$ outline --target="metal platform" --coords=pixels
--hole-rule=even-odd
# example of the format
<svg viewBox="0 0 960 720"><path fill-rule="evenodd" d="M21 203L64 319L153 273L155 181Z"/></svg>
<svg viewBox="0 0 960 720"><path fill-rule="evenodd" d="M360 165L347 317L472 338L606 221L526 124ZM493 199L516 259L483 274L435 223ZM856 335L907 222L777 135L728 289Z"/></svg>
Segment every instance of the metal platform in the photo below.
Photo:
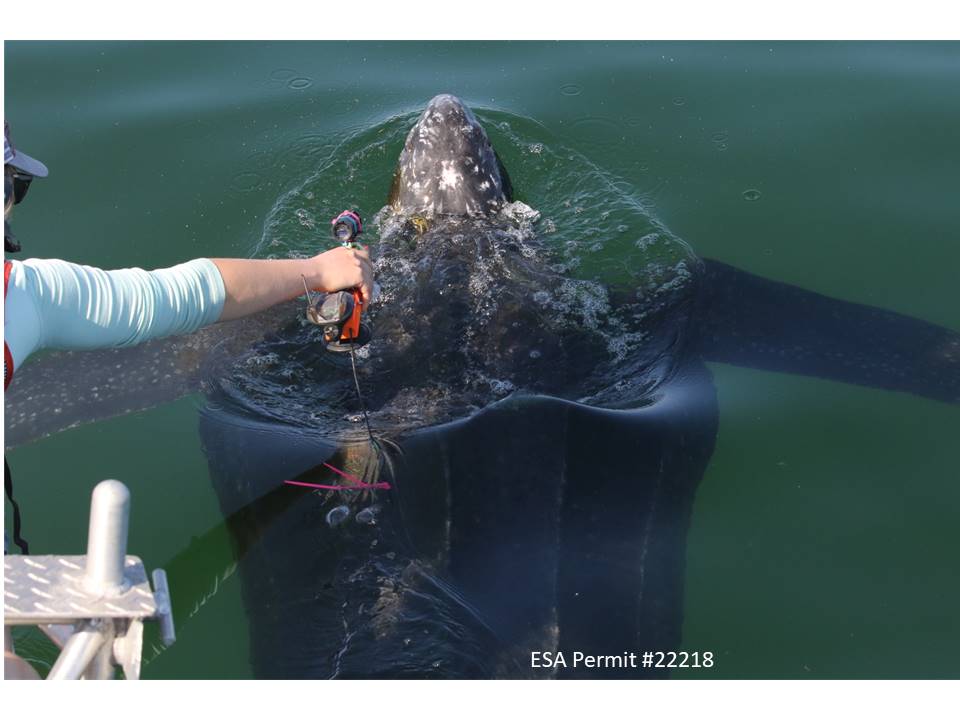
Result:
<svg viewBox="0 0 960 720"><path fill-rule="evenodd" d="M68 624L91 618L130 619L147 619L157 615L157 605L147 579L143 564L138 557L127 556L124 565L124 581L128 589L120 595L106 597L99 593L91 592L84 587L83 578L86 561L86 556L4 556L4 599L5 625Z"/></svg>
<svg viewBox="0 0 960 720"><path fill-rule="evenodd" d="M47 679L106 679L114 676L114 665L121 665L126 679L139 679L144 621L159 621L164 643L169 645L176 641L166 576L163 570L154 570L152 590L143 563L139 558L125 555L128 530L130 495L123 483L110 480L99 483L92 496L87 556L35 556L9 555L4 557L4 605L5 645L9 631L6 626L37 625L63 649Z"/></svg>

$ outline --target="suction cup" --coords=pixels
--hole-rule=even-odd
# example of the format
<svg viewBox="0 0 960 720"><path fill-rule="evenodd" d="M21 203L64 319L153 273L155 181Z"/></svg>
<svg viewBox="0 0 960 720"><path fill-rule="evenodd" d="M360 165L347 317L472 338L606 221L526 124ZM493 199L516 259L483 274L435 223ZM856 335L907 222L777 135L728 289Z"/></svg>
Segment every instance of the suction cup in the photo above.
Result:
<svg viewBox="0 0 960 720"><path fill-rule="evenodd" d="M351 342L347 341L336 340L326 343L325 347L329 351L338 353L349 352L352 346L355 349L367 344L372 338L372 333L369 327L361 323L358 337Z"/></svg>

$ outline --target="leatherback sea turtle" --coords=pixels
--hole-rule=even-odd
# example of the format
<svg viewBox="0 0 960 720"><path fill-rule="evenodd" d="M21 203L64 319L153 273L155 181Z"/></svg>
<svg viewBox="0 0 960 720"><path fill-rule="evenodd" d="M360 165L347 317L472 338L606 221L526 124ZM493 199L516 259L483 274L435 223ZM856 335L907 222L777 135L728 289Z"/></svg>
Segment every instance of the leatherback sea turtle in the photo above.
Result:
<svg viewBox="0 0 960 720"><path fill-rule="evenodd" d="M298 320L289 305L274 312L275 332L249 346L261 332L216 328L168 353L167 382L141 383L156 394L147 403L180 393L201 376L208 401L201 418L201 432L218 496L234 533L248 612L255 672L264 677L581 676L595 672L586 667L532 668L531 653L565 651L614 657L634 650L676 650L680 639L686 534L695 492L712 452L718 424L717 402L706 360L803 374L921 395L952 404L960 401L960 334L888 311L839 301L698 258L677 242L609 287L578 275L575 263L551 242L536 211L514 198L510 179L476 116L456 97L441 94L431 101L405 139L388 202L378 218L377 276L382 296L367 314L375 334L354 358L364 403L358 398L349 357L324 352L317 328ZM26 394L58 403L57 357L25 370L8 402L8 433L19 439L46 432L16 407ZM391 485L390 491L315 491L283 485L284 480L328 484L337 479L332 468ZM602 677L659 675L664 669L606 668ZM119 400L113 399L88 398L109 414L144 401ZM211 344L218 350L199 375L192 370ZM361 414L364 406L379 443L370 443ZM659 240L654 233L636 244L648 252ZM60 423L78 422L68 407ZM156 358L156 350L146 346L139 357Z"/></svg>

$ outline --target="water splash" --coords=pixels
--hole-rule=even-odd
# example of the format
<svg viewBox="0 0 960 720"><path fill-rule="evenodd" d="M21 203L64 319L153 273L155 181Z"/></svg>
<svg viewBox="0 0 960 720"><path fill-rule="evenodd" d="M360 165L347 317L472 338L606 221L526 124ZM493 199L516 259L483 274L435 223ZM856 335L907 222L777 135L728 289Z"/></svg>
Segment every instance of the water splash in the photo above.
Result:
<svg viewBox="0 0 960 720"><path fill-rule="evenodd" d="M657 219L643 191L598 166L530 118L478 107L477 114L507 168L518 197L486 222L449 218L422 227L384 207L368 221L363 239L372 246L382 295L369 314L375 326L374 339L356 359L373 426L392 432L466 416L516 391L563 392L543 379L577 359L558 355L557 336L588 333L595 364L603 369L586 397L603 398L603 388L617 386L619 374L629 372L625 361L639 350L656 356L655 325L691 292L694 253ZM215 380L220 398L257 416L313 430L340 440L361 439L356 396L344 359L322 350L319 330L303 322L301 309L291 309L287 328L253 350L249 359ZM384 198L402 144L417 115L408 112L348 133L339 140L306 138L284 157L316 164L279 197L267 218L254 256L303 257L315 254L324 219L364 197Z"/></svg>

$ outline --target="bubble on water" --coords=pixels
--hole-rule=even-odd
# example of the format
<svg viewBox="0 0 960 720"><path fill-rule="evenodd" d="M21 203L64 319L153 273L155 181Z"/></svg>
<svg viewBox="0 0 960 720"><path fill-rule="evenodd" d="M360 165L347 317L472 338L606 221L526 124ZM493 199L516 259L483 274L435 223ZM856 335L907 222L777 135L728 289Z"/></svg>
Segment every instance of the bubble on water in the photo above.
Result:
<svg viewBox="0 0 960 720"><path fill-rule="evenodd" d="M528 150L532 154L537 154L537 155L541 154L544 148L543 143L534 143L529 146Z"/></svg>
<svg viewBox="0 0 960 720"><path fill-rule="evenodd" d="M280 360L279 356L275 353L270 352L262 355L252 355L245 360L245 363L248 368L259 367L269 367L278 364Z"/></svg>
<svg viewBox="0 0 960 720"><path fill-rule="evenodd" d="M686 285L692 276L686 262L681 260L674 265L672 269L673 273L672 279L664 282L658 287L657 292L660 293L668 292L679 289Z"/></svg>
<svg viewBox="0 0 960 720"><path fill-rule="evenodd" d="M686 101L685 97L679 96L674 98L673 97L672 103L676 106L681 106L685 105Z"/></svg>
<svg viewBox="0 0 960 720"><path fill-rule="evenodd" d="M341 524L350 517L350 510L348 506L344 505L340 505L330 510L326 515L325 520L330 527L335 527Z"/></svg>
<svg viewBox="0 0 960 720"><path fill-rule="evenodd" d="M726 130L716 132L711 135L711 140L719 151L725 151L729 145L727 143L729 135Z"/></svg>
<svg viewBox="0 0 960 720"><path fill-rule="evenodd" d="M315 222L310 216L307 210L300 208L295 211L295 214L300 224L301 225L310 229L315 228Z"/></svg>
<svg viewBox="0 0 960 720"><path fill-rule="evenodd" d="M516 387L511 381L491 378L488 381L490 387L493 392L498 395L506 395L514 391Z"/></svg>
<svg viewBox="0 0 960 720"><path fill-rule="evenodd" d="M559 287L556 307L562 308L569 316L581 324L592 327L598 325L601 319L609 310L606 287L599 283L582 280L568 280Z"/></svg>
<svg viewBox="0 0 960 720"><path fill-rule="evenodd" d="M644 235L635 242L635 246L639 249L644 250L648 250L653 245L660 241L661 237L659 233L654 232Z"/></svg>
<svg viewBox="0 0 960 720"><path fill-rule="evenodd" d="M759 190L755 189L748 189L743 192L742 195L745 200L749 202L753 202L757 201L761 198L761 194Z"/></svg>
<svg viewBox="0 0 960 720"><path fill-rule="evenodd" d="M616 230L620 233L624 233L628 231L629 227L625 224L621 224L617 226Z"/></svg>
<svg viewBox="0 0 960 720"><path fill-rule="evenodd" d="M539 212L520 201L505 204L501 210L501 214L505 217L518 223L532 223L537 221L541 217Z"/></svg>
<svg viewBox="0 0 960 720"><path fill-rule="evenodd" d="M313 80L307 77L297 77L290 80L287 84L290 89L297 90L301 90L306 89L312 86Z"/></svg>
<svg viewBox="0 0 960 720"><path fill-rule="evenodd" d="M573 83L563 85L560 89L561 93L566 96L576 96L581 94L583 90L582 86Z"/></svg>
<svg viewBox="0 0 960 720"><path fill-rule="evenodd" d="M607 341L608 348L613 356L619 359L623 359L636 348L640 346L647 339L647 334L642 332L636 332L634 333L622 333L611 335ZM614 387L618 389L622 389L625 383L621 380L616 383Z"/></svg>
<svg viewBox="0 0 960 720"><path fill-rule="evenodd" d="M535 349L530 351L529 356L530 358L534 359L538 359L540 358L542 354L540 350Z"/></svg>

